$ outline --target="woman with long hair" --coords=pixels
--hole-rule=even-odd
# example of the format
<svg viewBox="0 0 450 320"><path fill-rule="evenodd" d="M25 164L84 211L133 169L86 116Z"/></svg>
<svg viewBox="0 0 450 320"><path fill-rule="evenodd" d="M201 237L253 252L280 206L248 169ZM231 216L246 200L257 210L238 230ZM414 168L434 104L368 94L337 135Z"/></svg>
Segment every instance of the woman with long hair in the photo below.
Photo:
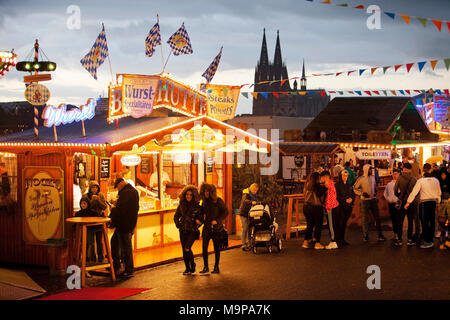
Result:
<svg viewBox="0 0 450 320"><path fill-rule="evenodd" d="M200 196L202 200L201 211L204 223L202 234L203 242L203 251L204 269L199 273L204 274L209 273L208 260L208 248L211 238L213 241L215 256L215 263L213 273L220 273L219 267L220 253L219 240L214 235L223 231L223 224L224 220L228 214L228 211L223 200L219 196L218 198L216 188L213 184L202 183L200 190Z"/></svg>
<svg viewBox="0 0 450 320"><path fill-rule="evenodd" d="M179 196L179 203L174 218L175 225L179 229L184 261L186 268L182 275L189 275L195 272L196 265L194 261L194 255L191 249L195 240L199 239L199 232L198 227L202 224L202 220L199 203L200 197L197 188L191 185L184 188Z"/></svg>
<svg viewBox="0 0 450 320"><path fill-rule="evenodd" d="M308 179L305 186L305 203L303 210L307 223L307 227L304 240L302 246L304 248L309 248L313 245L314 249L318 250L326 248L320 243L321 232L323 223L324 198L327 188L320 183L320 176L319 172L313 172Z"/></svg>

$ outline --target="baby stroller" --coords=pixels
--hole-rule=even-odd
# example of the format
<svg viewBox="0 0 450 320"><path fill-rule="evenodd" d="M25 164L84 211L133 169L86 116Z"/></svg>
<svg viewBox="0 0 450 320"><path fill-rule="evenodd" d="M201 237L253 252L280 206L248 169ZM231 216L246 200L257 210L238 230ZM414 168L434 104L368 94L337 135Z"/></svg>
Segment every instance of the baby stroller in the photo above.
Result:
<svg viewBox="0 0 450 320"><path fill-rule="evenodd" d="M269 207L269 205L258 202L254 205L253 205L249 212L248 228L249 230L249 246L252 252L255 254L257 253L257 247L266 247L270 254L273 246L277 248L278 252L280 252L282 248L282 243L281 239L277 237L276 232L278 228L278 225L273 217L271 216Z"/></svg>

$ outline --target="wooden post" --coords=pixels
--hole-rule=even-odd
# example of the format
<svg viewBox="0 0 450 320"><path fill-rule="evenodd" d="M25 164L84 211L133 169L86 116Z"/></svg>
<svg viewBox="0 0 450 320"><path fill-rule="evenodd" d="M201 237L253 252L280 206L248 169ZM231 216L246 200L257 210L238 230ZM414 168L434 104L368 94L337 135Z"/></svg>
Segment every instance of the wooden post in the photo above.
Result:
<svg viewBox="0 0 450 320"><path fill-rule="evenodd" d="M163 183L163 177L162 173L163 169L163 156L162 151L159 151L158 156L158 163L157 161L158 168L157 166L158 174L158 196L161 202L161 209L163 206L162 200L163 193L162 189Z"/></svg>
<svg viewBox="0 0 450 320"><path fill-rule="evenodd" d="M288 199L288 213L286 225L286 240L290 239L291 226L292 220L292 213L293 199L294 198L290 197Z"/></svg>

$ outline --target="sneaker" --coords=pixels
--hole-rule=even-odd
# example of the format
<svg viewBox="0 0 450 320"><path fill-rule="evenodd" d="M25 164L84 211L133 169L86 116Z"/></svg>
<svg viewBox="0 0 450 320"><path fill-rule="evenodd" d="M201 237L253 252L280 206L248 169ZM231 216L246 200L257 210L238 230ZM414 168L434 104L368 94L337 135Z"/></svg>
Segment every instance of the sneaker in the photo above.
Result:
<svg viewBox="0 0 450 320"><path fill-rule="evenodd" d="M444 250L448 250L448 248L443 244L441 244L439 248L439 249Z"/></svg>
<svg viewBox="0 0 450 320"><path fill-rule="evenodd" d="M434 245L434 243L429 242L425 242L419 247L423 249L432 248Z"/></svg>
<svg viewBox="0 0 450 320"><path fill-rule="evenodd" d="M183 273L183 275L191 275L191 274L190 270L186 269Z"/></svg>
<svg viewBox="0 0 450 320"><path fill-rule="evenodd" d="M394 245L400 247L398 246L402 246L402 241L400 240L396 240L395 242L394 240Z"/></svg>
<svg viewBox="0 0 450 320"><path fill-rule="evenodd" d="M320 243L320 242L316 242L314 248L316 250L322 250L326 248Z"/></svg>
<svg viewBox="0 0 450 320"><path fill-rule="evenodd" d="M408 239L407 244L407 246L412 246L416 245L416 242L414 240L410 239Z"/></svg>
<svg viewBox="0 0 450 320"><path fill-rule="evenodd" d="M381 233L378 237L378 242L382 242L386 241L386 239Z"/></svg>
<svg viewBox="0 0 450 320"><path fill-rule="evenodd" d="M368 242L369 240L369 236L367 235L365 236L364 236L363 240L364 242Z"/></svg>
<svg viewBox="0 0 450 320"><path fill-rule="evenodd" d="M304 240L302 246L303 248L308 249L310 246L310 241L308 240Z"/></svg>
<svg viewBox="0 0 450 320"><path fill-rule="evenodd" d="M203 275L209 274L209 268L205 266L202 271L198 272Z"/></svg>
<svg viewBox="0 0 450 320"><path fill-rule="evenodd" d="M328 250L337 249L338 247L337 243L333 241L334 242L330 242L325 248Z"/></svg>

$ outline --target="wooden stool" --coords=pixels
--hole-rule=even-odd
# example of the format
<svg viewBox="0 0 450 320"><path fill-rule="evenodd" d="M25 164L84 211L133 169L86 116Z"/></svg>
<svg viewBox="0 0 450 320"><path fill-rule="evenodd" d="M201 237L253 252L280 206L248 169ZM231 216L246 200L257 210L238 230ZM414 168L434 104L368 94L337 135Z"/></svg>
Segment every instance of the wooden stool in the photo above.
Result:
<svg viewBox="0 0 450 320"><path fill-rule="evenodd" d="M299 204L304 201L304 194L292 194L288 195L284 195L284 197L288 199L288 212L286 226L286 239L290 239L291 232L294 231L296 232L296 237L298 237L298 232L303 230L304 229L301 225L300 227L299 218ZM296 206L295 211L296 225L294 226L290 226L292 225L292 221L293 209L294 201Z"/></svg>
<svg viewBox="0 0 450 320"><path fill-rule="evenodd" d="M115 274L114 270L113 263L110 246L108 238L107 226L106 225L110 220L109 218L101 217L75 217L66 219L67 222L75 224L76 228L75 249L75 260L80 256L80 248L81 250L81 286L84 287L85 285L85 281L86 271L101 269L109 267L111 275L113 281L115 281ZM87 229L88 226L95 226L100 224L102 227L103 238L106 246L107 256L107 260L109 263L97 265L86 267L86 263Z"/></svg>

